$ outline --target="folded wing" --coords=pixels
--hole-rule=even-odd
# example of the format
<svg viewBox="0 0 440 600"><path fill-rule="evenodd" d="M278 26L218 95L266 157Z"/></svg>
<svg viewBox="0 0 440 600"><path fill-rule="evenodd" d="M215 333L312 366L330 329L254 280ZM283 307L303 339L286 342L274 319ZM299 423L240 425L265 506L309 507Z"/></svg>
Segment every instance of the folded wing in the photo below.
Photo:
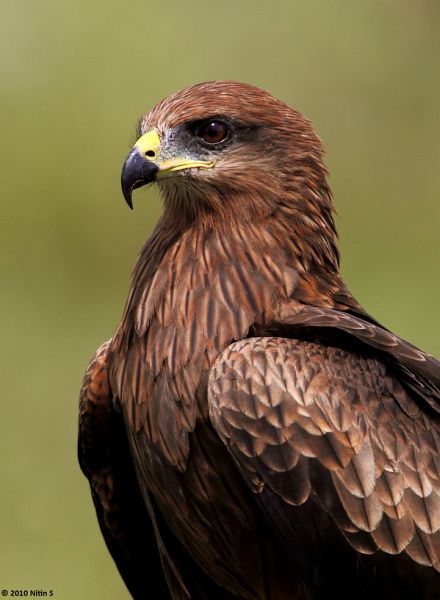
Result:
<svg viewBox="0 0 440 600"><path fill-rule="evenodd" d="M394 587L403 581L419 590L418 582L419 572L427 571L421 579L429 591L439 590L437 572L440 568L440 440L438 420L424 410L375 351L362 346L353 352L335 337L334 344L275 337L257 337L236 342L220 355L211 373L209 388L210 417L215 428L234 458L241 473L256 494L262 510L275 528L286 549L301 567L309 584L322 591L341 575L341 561L345 561L345 577L348 582L349 561L367 586L370 573L375 573L377 589L385 590L378 578L392 575ZM402 569L410 575L399 579Z"/></svg>
<svg viewBox="0 0 440 600"><path fill-rule="evenodd" d="M143 499L136 479L122 417L115 409L108 379L107 362L108 341L98 349L87 370L80 396L78 453L80 465L89 482L99 524L107 546L131 595L137 600L155 597L164 599L171 598L167 582L173 590L175 598L183 599L189 596L177 570L161 543L161 537L157 529L152 505L149 512Z"/></svg>

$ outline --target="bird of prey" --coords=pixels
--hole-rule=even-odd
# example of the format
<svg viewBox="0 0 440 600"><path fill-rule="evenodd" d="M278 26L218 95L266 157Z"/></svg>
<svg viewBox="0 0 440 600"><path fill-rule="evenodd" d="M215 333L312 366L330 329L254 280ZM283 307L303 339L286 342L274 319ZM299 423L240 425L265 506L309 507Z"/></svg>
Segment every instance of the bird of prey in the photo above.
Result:
<svg viewBox="0 0 440 600"><path fill-rule="evenodd" d="M136 262L123 317L113 337L99 348L87 369L80 397L79 460L90 486L102 535L132 596L136 599L206 599L281 600L335 598L440 598L440 362L384 328L361 307L341 280L332 202L321 142L307 119L265 91L243 83L216 81L194 85L161 101L140 120L137 141L122 167L122 192L131 207L133 189L155 182L163 195L163 213Z"/></svg>

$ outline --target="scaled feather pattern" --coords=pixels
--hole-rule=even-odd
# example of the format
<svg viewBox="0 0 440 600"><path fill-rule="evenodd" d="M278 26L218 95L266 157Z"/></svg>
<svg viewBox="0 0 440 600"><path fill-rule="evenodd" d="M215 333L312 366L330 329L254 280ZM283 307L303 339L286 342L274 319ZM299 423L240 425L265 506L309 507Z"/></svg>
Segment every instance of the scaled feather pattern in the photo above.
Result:
<svg viewBox="0 0 440 600"><path fill-rule="evenodd" d="M140 120L139 140L158 138L161 144L140 155L136 145L123 169L123 190L130 204L132 189L151 182L159 185L164 201L163 214L137 260L122 320L113 337L100 347L89 365L80 396L79 461L89 483L103 537L133 598L285 600L332 598L440 598L440 362L379 325L356 301L341 279L331 196L321 142L305 117L261 89L237 82L209 82L187 88L164 99Z"/></svg>

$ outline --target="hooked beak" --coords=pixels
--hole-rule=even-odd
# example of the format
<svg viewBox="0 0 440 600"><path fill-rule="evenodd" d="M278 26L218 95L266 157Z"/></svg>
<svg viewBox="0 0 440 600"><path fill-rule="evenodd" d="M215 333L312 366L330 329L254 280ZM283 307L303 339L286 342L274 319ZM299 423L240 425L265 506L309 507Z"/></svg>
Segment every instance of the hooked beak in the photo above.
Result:
<svg viewBox="0 0 440 600"><path fill-rule="evenodd" d="M132 191L137 188L141 187L153 181L159 169L157 164L144 158L141 154L138 148L134 147L128 156L124 163L121 176L121 186L124 197L129 207L133 210L132 197Z"/></svg>
<svg viewBox="0 0 440 600"><path fill-rule="evenodd" d="M160 145L160 138L157 130L151 130L139 138L124 163L121 176L121 186L124 197L129 207L133 209L132 198L132 191L176 171L194 168L210 168L214 166L214 161L203 161L184 158L167 159L162 161L159 157Z"/></svg>

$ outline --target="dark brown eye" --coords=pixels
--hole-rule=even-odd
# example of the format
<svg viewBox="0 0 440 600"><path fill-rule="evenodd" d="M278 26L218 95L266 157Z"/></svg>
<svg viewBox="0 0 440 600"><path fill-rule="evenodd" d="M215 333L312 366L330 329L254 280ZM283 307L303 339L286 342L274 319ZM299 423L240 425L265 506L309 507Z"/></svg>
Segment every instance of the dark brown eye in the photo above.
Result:
<svg viewBox="0 0 440 600"><path fill-rule="evenodd" d="M210 121L203 125L196 134L203 139L206 143L215 144L221 142L227 138L228 134L228 128L223 122L219 121Z"/></svg>

